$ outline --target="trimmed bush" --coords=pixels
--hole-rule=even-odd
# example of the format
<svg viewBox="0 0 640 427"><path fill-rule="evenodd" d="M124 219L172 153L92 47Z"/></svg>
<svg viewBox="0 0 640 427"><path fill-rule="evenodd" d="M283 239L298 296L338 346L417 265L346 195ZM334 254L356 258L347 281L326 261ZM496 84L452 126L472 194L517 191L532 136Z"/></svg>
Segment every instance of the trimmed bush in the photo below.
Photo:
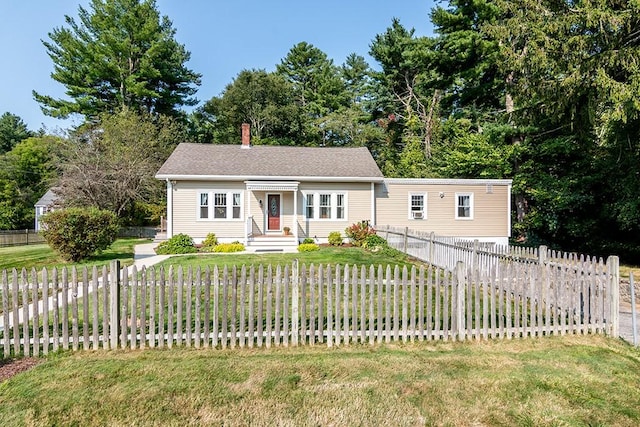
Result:
<svg viewBox="0 0 640 427"><path fill-rule="evenodd" d="M218 243L217 237L216 237L215 233L208 233L204 241L202 242L202 246L201 250L204 252L212 252L214 248Z"/></svg>
<svg viewBox="0 0 640 427"><path fill-rule="evenodd" d="M310 252L319 250L319 246L317 244L313 243L302 243L304 244L300 244L297 248L298 252Z"/></svg>
<svg viewBox="0 0 640 427"><path fill-rule="evenodd" d="M302 244L310 244L315 243L315 240L312 238L309 237L305 238L302 242Z"/></svg>
<svg viewBox="0 0 640 427"><path fill-rule="evenodd" d="M231 243L220 243L213 248L213 252L220 253L224 253L241 252L245 250L245 245L239 242L233 242Z"/></svg>
<svg viewBox="0 0 640 427"><path fill-rule="evenodd" d="M168 240L164 242L160 243L156 249L156 254L181 254L192 253L197 252L193 239L189 236L185 234L176 234Z"/></svg>
<svg viewBox="0 0 640 427"><path fill-rule="evenodd" d="M383 238L377 235L378 234L368 235L367 237L364 241L362 245L364 248L371 249L378 247L383 247L383 248L387 246L387 241Z"/></svg>
<svg viewBox="0 0 640 427"><path fill-rule="evenodd" d="M328 238L328 243L333 246L341 246L343 243L343 239L340 232L336 231L334 231L329 233Z"/></svg>
<svg viewBox="0 0 640 427"><path fill-rule="evenodd" d="M119 229L119 222L117 217L113 212L94 208L69 208L51 212L43 216L41 220L44 227L42 234L50 247L58 253L64 260L77 262L108 248L116 239Z"/></svg>
<svg viewBox="0 0 640 427"><path fill-rule="evenodd" d="M375 235L375 229L369 225L369 221L362 221L353 224L345 229L345 234L355 246L361 246L368 236Z"/></svg>

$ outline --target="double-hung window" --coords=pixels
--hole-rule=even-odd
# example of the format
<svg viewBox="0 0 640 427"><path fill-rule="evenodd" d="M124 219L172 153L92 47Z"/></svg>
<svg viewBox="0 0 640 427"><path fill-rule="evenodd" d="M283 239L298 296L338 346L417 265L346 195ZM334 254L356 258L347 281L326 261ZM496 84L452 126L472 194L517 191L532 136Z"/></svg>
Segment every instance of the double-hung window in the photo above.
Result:
<svg viewBox="0 0 640 427"><path fill-rule="evenodd" d="M427 197L426 193L409 193L409 219L413 219L417 220L422 219L426 219L426 215Z"/></svg>
<svg viewBox="0 0 640 427"><path fill-rule="evenodd" d="M214 193L214 218L219 219L227 219L227 193Z"/></svg>
<svg viewBox="0 0 640 427"><path fill-rule="evenodd" d="M320 202L319 205L319 215L320 219L331 219L331 194L320 194L319 197Z"/></svg>
<svg viewBox="0 0 640 427"><path fill-rule="evenodd" d="M198 210L198 219L203 220L217 220L242 219L242 192L237 192L219 191L215 190L213 191L203 191L198 193L198 199L199 203Z"/></svg>
<svg viewBox="0 0 640 427"><path fill-rule="evenodd" d="M200 193L200 219L208 219L209 217L209 194L207 193Z"/></svg>
<svg viewBox="0 0 640 427"><path fill-rule="evenodd" d="M345 219L345 195L343 194L336 194L336 219Z"/></svg>
<svg viewBox="0 0 640 427"><path fill-rule="evenodd" d="M456 193L455 197L456 201L456 205L455 218L458 219L470 220L473 219L473 193Z"/></svg>
<svg viewBox="0 0 640 427"><path fill-rule="evenodd" d="M305 213L306 217L311 219L314 218L314 194L308 194L305 196L306 204L305 209Z"/></svg>
<svg viewBox="0 0 640 427"><path fill-rule="evenodd" d="M313 220L345 220L347 215L347 198L346 193L307 193L304 195L305 199L305 218Z"/></svg>

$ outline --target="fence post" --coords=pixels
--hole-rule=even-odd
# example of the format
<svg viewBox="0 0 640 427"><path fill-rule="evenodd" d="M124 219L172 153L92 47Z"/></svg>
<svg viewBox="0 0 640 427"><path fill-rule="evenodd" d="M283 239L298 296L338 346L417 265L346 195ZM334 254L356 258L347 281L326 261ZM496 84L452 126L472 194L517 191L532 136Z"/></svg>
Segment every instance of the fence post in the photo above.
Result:
<svg viewBox="0 0 640 427"><path fill-rule="evenodd" d="M291 316L292 342L293 346L298 346L299 330L299 306L298 308L299 300L299 270L298 259L294 259L292 267L292 286L291 305L292 311Z"/></svg>
<svg viewBox="0 0 640 427"><path fill-rule="evenodd" d="M538 262L540 265L544 265L548 260L548 256L547 251L548 253L548 247L544 245L540 246L539 245Z"/></svg>
<svg viewBox="0 0 640 427"><path fill-rule="evenodd" d="M116 349L118 346L119 337L120 317L120 260L115 260L111 262L111 274L109 286L110 286L110 320L109 318L110 326L109 330L110 338L110 345L111 349Z"/></svg>
<svg viewBox="0 0 640 427"><path fill-rule="evenodd" d="M475 239L473 243L472 262L471 264L473 272L477 271L478 267L478 258L479 244L479 240Z"/></svg>
<svg viewBox="0 0 640 427"><path fill-rule="evenodd" d="M429 264L433 265L434 263L434 258L435 242L434 244L435 237L435 233L432 231L429 236L429 258L428 260Z"/></svg>
<svg viewBox="0 0 640 427"><path fill-rule="evenodd" d="M408 227L405 227L404 231L403 246L403 251L406 255L408 252L407 253L408 247Z"/></svg>
<svg viewBox="0 0 640 427"><path fill-rule="evenodd" d="M638 346L638 339L637 320L636 305L635 290L634 277L633 272L630 272L630 295L631 303L632 325L632 341L634 346Z"/></svg>
<svg viewBox="0 0 640 427"><path fill-rule="evenodd" d="M458 330L453 332L455 337L456 331L461 342L465 340L466 327L465 322L465 310L466 306L465 301L466 282L465 277L465 265L462 261L458 261L456 264L457 296L455 296L457 305L456 310L456 323Z"/></svg>
<svg viewBox="0 0 640 427"><path fill-rule="evenodd" d="M609 279L610 297L610 305L609 309L611 322L608 328L611 336L618 338L619 336L619 300L620 296L619 289L620 284L619 267L619 258L616 256L609 256L607 259L607 267Z"/></svg>

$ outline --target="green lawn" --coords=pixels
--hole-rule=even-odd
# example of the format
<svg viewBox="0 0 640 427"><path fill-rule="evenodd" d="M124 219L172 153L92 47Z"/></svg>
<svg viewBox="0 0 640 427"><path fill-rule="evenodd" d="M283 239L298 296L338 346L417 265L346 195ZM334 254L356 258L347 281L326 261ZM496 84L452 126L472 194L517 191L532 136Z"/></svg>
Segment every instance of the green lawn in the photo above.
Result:
<svg viewBox="0 0 640 427"><path fill-rule="evenodd" d="M134 247L137 244L149 242L150 240L134 238L125 238L116 240L110 248L95 256L80 263L69 263L65 262L46 244L19 246L0 248L0 270L17 268L19 270L24 267L28 270L34 267L39 270L45 267L48 269L55 267L85 266L89 267L107 265L113 260L121 260L123 265L129 265L133 263Z"/></svg>
<svg viewBox="0 0 640 427"><path fill-rule="evenodd" d="M640 426L640 351L619 341L600 336L566 336L537 339L455 343L417 343L377 346L358 345L328 349L324 346L249 350L176 349L168 350L89 352L52 356L41 365L0 384L0 425L332 425L336 426L371 425L502 425L506 426L597 425Z"/></svg>
<svg viewBox="0 0 640 427"><path fill-rule="evenodd" d="M225 265L230 267L234 265L240 267L244 265L281 265L290 264L297 258L300 264L309 264L372 265L397 265L401 267L414 265L414 260L399 251L391 250L376 252L367 251L359 247L321 247L319 251L298 253L269 253L247 254L205 254L176 256L159 263L156 267L164 266L166 268L171 265L175 267L182 266L182 268L212 266L217 265L221 267Z"/></svg>

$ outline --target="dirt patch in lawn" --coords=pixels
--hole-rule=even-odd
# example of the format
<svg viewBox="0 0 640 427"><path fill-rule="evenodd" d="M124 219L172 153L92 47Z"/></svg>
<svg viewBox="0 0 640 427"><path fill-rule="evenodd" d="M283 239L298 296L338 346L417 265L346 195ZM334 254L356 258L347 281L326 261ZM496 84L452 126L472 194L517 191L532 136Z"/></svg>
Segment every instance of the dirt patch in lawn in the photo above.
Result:
<svg viewBox="0 0 640 427"><path fill-rule="evenodd" d="M12 377L17 374L28 370L43 362L40 358L30 357L24 357L26 358L12 359L4 359L0 360L0 383Z"/></svg>

